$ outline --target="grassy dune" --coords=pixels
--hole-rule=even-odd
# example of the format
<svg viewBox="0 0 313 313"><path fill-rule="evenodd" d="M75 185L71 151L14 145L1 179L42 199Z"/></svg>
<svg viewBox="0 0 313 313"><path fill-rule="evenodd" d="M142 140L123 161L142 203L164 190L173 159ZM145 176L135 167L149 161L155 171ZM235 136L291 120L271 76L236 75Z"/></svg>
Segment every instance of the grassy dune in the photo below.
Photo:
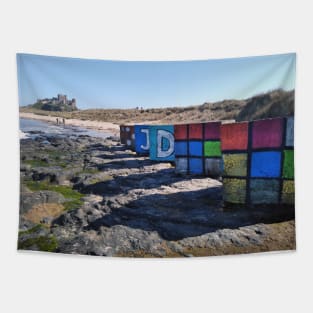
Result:
<svg viewBox="0 0 313 313"><path fill-rule="evenodd" d="M275 90L270 92L262 94L243 100L225 100L213 103L205 103L201 105L184 107L157 108L145 109L95 109L79 110L71 112L56 112L39 110L29 106L20 108L20 112L28 112L43 115L47 115L74 119L109 122L118 124L129 123L139 123L143 122L158 123L176 123L199 122L214 120L235 120L240 121L290 115L294 113L294 91Z"/></svg>

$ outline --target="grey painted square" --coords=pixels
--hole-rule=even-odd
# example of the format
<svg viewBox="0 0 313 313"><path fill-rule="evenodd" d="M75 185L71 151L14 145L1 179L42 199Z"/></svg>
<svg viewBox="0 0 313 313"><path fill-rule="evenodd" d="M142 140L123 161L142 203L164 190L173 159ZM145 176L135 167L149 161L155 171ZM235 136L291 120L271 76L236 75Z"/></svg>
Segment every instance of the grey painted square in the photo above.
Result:
<svg viewBox="0 0 313 313"><path fill-rule="evenodd" d="M250 195L251 203L254 204L277 204L279 201L279 191L280 189L279 180L273 179L251 179L250 184Z"/></svg>
<svg viewBox="0 0 313 313"><path fill-rule="evenodd" d="M286 130L286 146L294 146L294 117L290 117L287 119Z"/></svg>
<svg viewBox="0 0 313 313"><path fill-rule="evenodd" d="M209 176L216 177L221 176L222 170L222 159L220 158L206 158L205 161L205 174Z"/></svg>
<svg viewBox="0 0 313 313"><path fill-rule="evenodd" d="M187 158L176 158L175 162L176 164L176 172L178 173L182 173L186 174L188 169L188 162Z"/></svg>

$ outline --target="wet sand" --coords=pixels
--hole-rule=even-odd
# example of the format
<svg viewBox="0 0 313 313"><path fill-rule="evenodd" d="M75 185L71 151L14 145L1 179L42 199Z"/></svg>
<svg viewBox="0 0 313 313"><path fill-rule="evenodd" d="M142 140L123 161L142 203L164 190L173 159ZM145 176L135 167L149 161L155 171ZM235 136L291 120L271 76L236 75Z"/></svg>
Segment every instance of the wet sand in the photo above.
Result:
<svg viewBox="0 0 313 313"><path fill-rule="evenodd" d="M96 130L99 131L107 132L111 133L115 135L119 134L119 125L113 123L97 121L84 120L74 119L65 119L66 126L67 125L69 125L79 127ZM21 112L19 113L20 118L39 120L47 122L56 123L56 117L47 115L40 115L32 113ZM62 121L62 117L58 119Z"/></svg>

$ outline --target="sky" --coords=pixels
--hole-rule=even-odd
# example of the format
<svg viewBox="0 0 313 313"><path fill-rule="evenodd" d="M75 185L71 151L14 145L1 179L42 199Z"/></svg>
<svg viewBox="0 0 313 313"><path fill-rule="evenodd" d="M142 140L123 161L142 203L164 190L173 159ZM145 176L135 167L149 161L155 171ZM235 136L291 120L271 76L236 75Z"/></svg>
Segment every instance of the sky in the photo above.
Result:
<svg viewBox="0 0 313 313"><path fill-rule="evenodd" d="M296 53L265 56L191 61L120 61L98 60L45 56L28 54L17 54L17 62L19 105L22 106L35 103L37 99L55 97L59 93L67 95L69 99L76 98L78 109L99 108L133 108L137 107L149 108L196 105L228 99L244 99L265 92L279 88L286 90L293 90L295 85Z"/></svg>

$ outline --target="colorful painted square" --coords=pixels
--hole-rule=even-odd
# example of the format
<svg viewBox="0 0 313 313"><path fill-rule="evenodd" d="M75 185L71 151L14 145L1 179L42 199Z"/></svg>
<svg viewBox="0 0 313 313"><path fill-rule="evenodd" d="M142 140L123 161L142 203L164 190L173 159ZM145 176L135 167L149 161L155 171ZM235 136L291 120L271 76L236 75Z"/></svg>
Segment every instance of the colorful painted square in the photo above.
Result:
<svg viewBox="0 0 313 313"><path fill-rule="evenodd" d="M286 178L290 179L294 178L294 150L284 150L284 154L283 171L283 177Z"/></svg>
<svg viewBox="0 0 313 313"><path fill-rule="evenodd" d="M293 147L294 145L294 117L290 117L287 119L286 128L286 138L285 145L289 147Z"/></svg>
<svg viewBox="0 0 313 313"><path fill-rule="evenodd" d="M204 156L209 157L220 157L221 155L221 146L220 141L205 141L204 144Z"/></svg>
<svg viewBox="0 0 313 313"><path fill-rule="evenodd" d="M187 156L188 152L188 146L187 148L188 142L186 141L175 141L175 155L178 156Z"/></svg>
<svg viewBox="0 0 313 313"><path fill-rule="evenodd" d="M295 202L295 190L294 181L292 180L286 180L284 181L283 182L282 193L281 198L281 202L284 204L294 204Z"/></svg>
<svg viewBox="0 0 313 313"><path fill-rule="evenodd" d="M247 154L245 153L243 154L224 154L223 157L224 164L223 175L226 176L241 176L243 177L247 175Z"/></svg>
<svg viewBox="0 0 313 313"><path fill-rule="evenodd" d="M246 122L241 123L221 124L221 145L222 151L237 150L246 150L248 146L248 125L249 124Z"/></svg>
<svg viewBox="0 0 313 313"><path fill-rule="evenodd" d="M246 180L244 179L227 178L223 178L223 200L226 202L232 203L243 204L246 202Z"/></svg>
<svg viewBox="0 0 313 313"><path fill-rule="evenodd" d="M207 140L219 140L221 135L220 132L221 127L221 123L219 122L209 122L204 124L204 139Z"/></svg>
<svg viewBox="0 0 313 313"><path fill-rule="evenodd" d="M282 145L283 123L283 118L277 118L275 119L271 119L261 120L253 122L252 139L252 146L255 150L255 148L278 148Z"/></svg>
<svg viewBox="0 0 313 313"><path fill-rule="evenodd" d="M135 138L135 151L139 154L149 154L150 145L149 132L149 126L145 125L136 125L134 126Z"/></svg>
<svg viewBox="0 0 313 313"><path fill-rule="evenodd" d="M279 180L273 179L251 179L250 182L250 202L253 204L275 204L279 203L280 184Z"/></svg>
<svg viewBox="0 0 313 313"><path fill-rule="evenodd" d="M203 174L203 163L202 158L190 158L189 161L189 173L192 174Z"/></svg>
<svg viewBox="0 0 313 313"><path fill-rule="evenodd" d="M281 162L281 152L273 151L269 151L265 152L253 152L251 158L251 177L270 177L274 178L280 176Z"/></svg>
<svg viewBox="0 0 313 313"><path fill-rule="evenodd" d="M174 152L175 148L174 143L174 125L159 125L157 126L149 126L150 146L150 159L158 161L174 161L175 157L175 153Z"/></svg>
<svg viewBox="0 0 313 313"><path fill-rule="evenodd" d="M205 161L205 174L211 177L218 177L221 175L222 171L222 159L218 158L206 158Z"/></svg>
<svg viewBox="0 0 313 313"><path fill-rule="evenodd" d="M189 155L192 156L202 156L203 154L203 142L199 141L189 141Z"/></svg>
<svg viewBox="0 0 313 313"><path fill-rule="evenodd" d="M187 132L187 127L189 126L185 125L174 125L174 132L175 140L186 140L188 139Z"/></svg>
<svg viewBox="0 0 313 313"><path fill-rule="evenodd" d="M176 158L175 161L176 168L176 172L179 173L186 174L188 171L188 159L186 158Z"/></svg>
<svg viewBox="0 0 313 313"><path fill-rule="evenodd" d="M201 140L203 137L203 124L199 123L200 124L189 124L189 139L197 139Z"/></svg>

